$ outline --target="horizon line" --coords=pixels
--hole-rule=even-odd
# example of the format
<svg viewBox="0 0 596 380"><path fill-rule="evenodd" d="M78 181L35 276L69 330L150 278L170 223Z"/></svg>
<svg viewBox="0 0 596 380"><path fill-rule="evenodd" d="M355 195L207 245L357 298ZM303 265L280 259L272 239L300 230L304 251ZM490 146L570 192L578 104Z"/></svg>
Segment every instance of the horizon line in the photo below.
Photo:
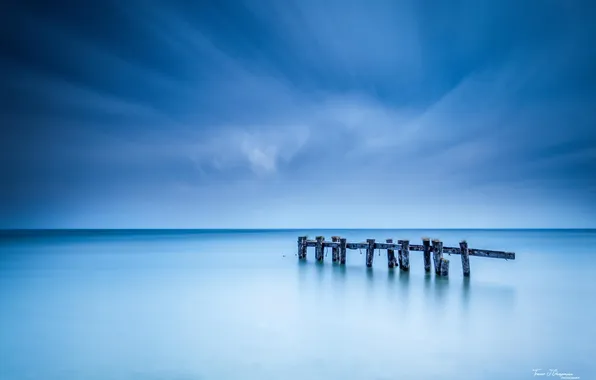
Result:
<svg viewBox="0 0 596 380"><path fill-rule="evenodd" d="M290 231L313 230L596 230L596 227L549 227L545 228L539 227L503 227L485 228L463 227L452 227L446 228L430 227L402 228L398 227L392 228L373 228L375 227L359 228L325 227L324 228L316 227L280 228L231 228L229 227L223 228L152 228L126 227L128 228L0 228L0 231Z"/></svg>

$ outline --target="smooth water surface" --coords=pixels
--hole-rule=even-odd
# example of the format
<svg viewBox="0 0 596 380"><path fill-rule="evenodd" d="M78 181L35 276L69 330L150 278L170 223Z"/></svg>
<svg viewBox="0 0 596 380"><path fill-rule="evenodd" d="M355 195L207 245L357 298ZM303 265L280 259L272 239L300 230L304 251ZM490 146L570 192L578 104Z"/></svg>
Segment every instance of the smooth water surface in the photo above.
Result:
<svg viewBox="0 0 596 380"><path fill-rule="evenodd" d="M345 230L281 231L100 231L4 232L0 234L0 379L86 379L531 379L534 369L555 369L582 379L596 379L596 317L594 265L596 254L596 230ZM341 235L353 241L409 238L415 244L424 236L441 239L449 246L456 246L460 239L467 239L470 247L515 251L515 261L470 257L472 277L464 282L459 255L446 256L451 262L449 279L424 273L422 253L412 251L410 273L387 269L386 252L376 253L373 270L366 270L364 254L350 250L345 268L332 264L330 251L323 266L314 262L314 251L309 249L307 262L297 261L297 236Z"/></svg>

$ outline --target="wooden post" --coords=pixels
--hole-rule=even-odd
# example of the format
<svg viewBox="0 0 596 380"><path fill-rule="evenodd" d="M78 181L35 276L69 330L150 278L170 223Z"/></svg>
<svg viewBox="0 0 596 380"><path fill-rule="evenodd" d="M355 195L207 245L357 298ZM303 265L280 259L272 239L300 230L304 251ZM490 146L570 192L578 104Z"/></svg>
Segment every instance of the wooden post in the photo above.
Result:
<svg viewBox="0 0 596 380"><path fill-rule="evenodd" d="M402 262L400 266L401 270L405 271L409 271L409 240L402 240L401 247L401 258Z"/></svg>
<svg viewBox="0 0 596 380"><path fill-rule="evenodd" d="M440 276L448 276L449 270L449 260L444 258L441 258L440 261L441 261L440 268Z"/></svg>
<svg viewBox="0 0 596 380"><path fill-rule="evenodd" d="M374 253L375 239L367 239L368 246L366 252L366 266L370 268L373 264Z"/></svg>
<svg viewBox="0 0 596 380"><path fill-rule="evenodd" d="M435 238L432 242L433 257L435 272L438 275L440 275L441 257L442 259L443 244L440 240L436 239Z"/></svg>
<svg viewBox="0 0 596 380"><path fill-rule="evenodd" d="M469 251L467 242L464 240L459 243L460 247L460 254L461 256L463 273L464 277L469 277L470 275Z"/></svg>
<svg viewBox="0 0 596 380"><path fill-rule="evenodd" d="M387 249L388 267L389 268L394 268L396 261L394 249ZM386 243L392 244L393 243L393 239L389 239L391 238L387 239L386 238Z"/></svg>
<svg viewBox="0 0 596 380"><path fill-rule="evenodd" d="M340 264L345 265L346 261L347 241L347 239L345 238L340 238Z"/></svg>
<svg viewBox="0 0 596 380"><path fill-rule="evenodd" d="M428 238L424 238L422 239L423 245L423 249L424 249L423 253L424 259L424 266L425 272L430 272L431 263L430 260L430 250L431 252L430 239Z"/></svg>
<svg viewBox="0 0 596 380"><path fill-rule="evenodd" d="M332 262L337 262L339 259L339 247L332 247ZM332 236L332 242L337 242L339 241L339 237L337 236Z"/></svg>
<svg viewBox="0 0 596 380"><path fill-rule="evenodd" d="M307 237L305 236L301 236L303 237L298 237L298 258L301 259L306 259L306 255L307 249L306 243Z"/></svg>
<svg viewBox="0 0 596 380"><path fill-rule="evenodd" d="M308 240L307 236L304 236L303 239L302 249L303 251L303 259L307 260L307 238Z"/></svg>
<svg viewBox="0 0 596 380"><path fill-rule="evenodd" d="M323 261L324 255L323 249L323 245L324 237L322 236L317 236L316 238L315 257L317 261Z"/></svg>

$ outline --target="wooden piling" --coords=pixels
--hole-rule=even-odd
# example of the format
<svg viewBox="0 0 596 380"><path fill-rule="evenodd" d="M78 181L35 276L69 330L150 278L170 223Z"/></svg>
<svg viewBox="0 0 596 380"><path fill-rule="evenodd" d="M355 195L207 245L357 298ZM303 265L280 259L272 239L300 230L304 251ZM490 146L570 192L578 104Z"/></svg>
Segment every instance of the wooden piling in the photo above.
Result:
<svg viewBox="0 0 596 380"><path fill-rule="evenodd" d="M401 270L405 271L409 271L409 240L402 240L401 243L401 264L400 266Z"/></svg>
<svg viewBox="0 0 596 380"><path fill-rule="evenodd" d="M340 238L340 264L345 265L346 261L347 240L346 238Z"/></svg>
<svg viewBox="0 0 596 380"><path fill-rule="evenodd" d="M440 276L444 276L447 277L449 272L449 260L444 258L441 258L440 261L441 261L440 268Z"/></svg>
<svg viewBox="0 0 596 380"><path fill-rule="evenodd" d="M298 254L299 260L306 259L307 253L307 247L315 247L316 262L324 262L325 248L333 248L333 261L345 264L347 249L358 250L366 250L366 264L370 269L373 265L375 249L379 249L379 256L381 250L386 249L389 269L398 266L404 271L409 271L409 251L424 252L424 264L426 272L430 271L430 251L432 253L436 276L447 276L449 269L449 260L443 259L443 253L458 254L462 256L462 266L464 277L470 277L469 256L496 258L510 260L515 260L515 253L483 249L469 248L465 239L459 243L459 247L443 246L443 242L437 239L431 241L427 238L423 238L423 244L410 244L408 240L398 240L395 244L392 239L388 239L384 242L375 243L375 239L366 239L366 242L347 242L347 239L336 236L332 237L332 241L325 241L324 236L318 236L313 240L309 240L304 236L297 239ZM395 250L398 250L398 263L395 257Z"/></svg>
<svg viewBox="0 0 596 380"><path fill-rule="evenodd" d="M375 239L367 239L368 247L367 245L366 252L366 266L370 268L373 264L374 253L375 243Z"/></svg>
<svg viewBox="0 0 596 380"><path fill-rule="evenodd" d="M307 237L305 236L300 236L302 237L298 237L298 255L299 259L306 259L306 255L307 249L306 243Z"/></svg>
<svg viewBox="0 0 596 380"><path fill-rule="evenodd" d="M435 272L438 275L440 275L440 271L441 261L443 250L443 244L440 240L436 239L435 238L432 242L433 257Z"/></svg>
<svg viewBox="0 0 596 380"><path fill-rule="evenodd" d="M339 259L339 247L337 246L333 246L332 249L332 262L337 262ZM332 236L332 242L337 242L339 241L339 237L337 236Z"/></svg>
<svg viewBox="0 0 596 380"><path fill-rule="evenodd" d="M468 278L470 274L469 251L467 242L464 240L459 243L460 247L462 264L463 275Z"/></svg>
<svg viewBox="0 0 596 380"><path fill-rule="evenodd" d="M422 240L423 244L423 248L424 266L425 272L430 272L431 263L430 260L430 250L431 252L430 239L428 238L423 238Z"/></svg>
<svg viewBox="0 0 596 380"><path fill-rule="evenodd" d="M395 253L394 249L387 249L388 267L389 268L394 268L396 263ZM393 239L389 239L391 238L387 239L386 238L386 243L391 244L393 243Z"/></svg>
<svg viewBox="0 0 596 380"><path fill-rule="evenodd" d="M324 237L322 236L317 236L316 239L315 253L315 257L317 261L323 261L324 257L323 246Z"/></svg>

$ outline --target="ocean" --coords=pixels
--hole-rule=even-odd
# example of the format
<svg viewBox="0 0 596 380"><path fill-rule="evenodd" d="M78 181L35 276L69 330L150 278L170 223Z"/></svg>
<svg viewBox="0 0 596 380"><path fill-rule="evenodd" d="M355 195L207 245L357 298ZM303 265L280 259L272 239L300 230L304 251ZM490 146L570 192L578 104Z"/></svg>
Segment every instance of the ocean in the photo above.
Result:
<svg viewBox="0 0 596 380"><path fill-rule="evenodd" d="M596 230L112 230L0 231L0 380L134 379L139 380L178 379L509 379L558 378L596 379ZM297 261L297 236L340 235L349 241L405 239L419 245L422 237L440 238L448 247L466 238L470 247L516 252L516 260L470 257L471 278L463 279L460 255L444 255L451 261L449 278L424 273L422 252L410 252L410 273L387 269L387 254L375 252L373 269L366 269L364 253L348 250L346 267L333 265L330 250L322 265L314 261L314 248L309 248L306 262Z"/></svg>

